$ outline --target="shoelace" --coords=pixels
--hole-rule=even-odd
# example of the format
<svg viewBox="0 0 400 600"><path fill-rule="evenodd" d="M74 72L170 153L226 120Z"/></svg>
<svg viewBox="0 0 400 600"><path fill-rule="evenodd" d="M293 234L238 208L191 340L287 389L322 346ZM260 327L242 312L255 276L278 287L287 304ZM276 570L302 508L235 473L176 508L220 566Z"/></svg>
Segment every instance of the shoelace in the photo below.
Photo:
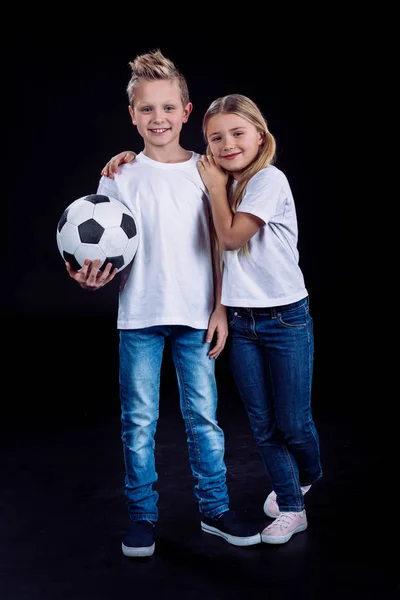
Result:
<svg viewBox="0 0 400 600"><path fill-rule="evenodd" d="M155 523L151 521L147 519L142 521L149 523L154 527L155 524L153 524Z"/></svg>
<svg viewBox="0 0 400 600"><path fill-rule="evenodd" d="M274 520L275 521L266 528L269 529L275 526L276 525L284 527L282 528L287 528L292 520L295 518L295 514L290 512L286 513L281 512L278 517Z"/></svg>

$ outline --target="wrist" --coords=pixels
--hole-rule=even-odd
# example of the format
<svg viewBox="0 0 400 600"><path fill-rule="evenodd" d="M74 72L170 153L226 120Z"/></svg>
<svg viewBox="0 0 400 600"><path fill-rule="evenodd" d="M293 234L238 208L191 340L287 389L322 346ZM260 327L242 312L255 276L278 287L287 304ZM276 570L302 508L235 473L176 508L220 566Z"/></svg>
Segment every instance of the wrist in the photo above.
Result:
<svg viewBox="0 0 400 600"><path fill-rule="evenodd" d="M217 311L225 312L226 314L226 306L223 305L219 302L215 304L214 308L214 312Z"/></svg>
<svg viewBox="0 0 400 600"><path fill-rule="evenodd" d="M223 195L227 196L226 187L227 186L223 183L213 183L212 185L208 186L208 190L211 196L212 195Z"/></svg>

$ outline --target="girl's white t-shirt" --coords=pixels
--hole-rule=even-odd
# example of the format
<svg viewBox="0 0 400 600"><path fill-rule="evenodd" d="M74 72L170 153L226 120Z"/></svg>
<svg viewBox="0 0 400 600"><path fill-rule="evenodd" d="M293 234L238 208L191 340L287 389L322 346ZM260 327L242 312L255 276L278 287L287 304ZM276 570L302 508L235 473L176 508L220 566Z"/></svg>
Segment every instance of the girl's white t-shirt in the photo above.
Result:
<svg viewBox="0 0 400 600"><path fill-rule="evenodd" d="M236 307L272 307L288 304L302 299L308 295L302 272L299 266L299 255L297 247L298 237L297 219L294 201L289 183L283 172L271 164L257 173L247 184L243 198L236 212L244 212L252 214L262 219L265 223L249 242L250 253L248 257L243 251L225 251L224 256L224 267L222 289L222 305Z"/></svg>
<svg viewBox="0 0 400 600"><path fill-rule="evenodd" d="M140 153L133 162L121 165L113 180L102 176L96 193L112 196L128 207L135 217L139 237L138 248L132 264L122 271L117 323L118 329L141 328L158 325L184 325L199 329L207 329L214 304L214 291L210 231L211 209L206 189L199 174L197 164L201 156L195 152L187 162L173 164L157 162Z"/></svg>

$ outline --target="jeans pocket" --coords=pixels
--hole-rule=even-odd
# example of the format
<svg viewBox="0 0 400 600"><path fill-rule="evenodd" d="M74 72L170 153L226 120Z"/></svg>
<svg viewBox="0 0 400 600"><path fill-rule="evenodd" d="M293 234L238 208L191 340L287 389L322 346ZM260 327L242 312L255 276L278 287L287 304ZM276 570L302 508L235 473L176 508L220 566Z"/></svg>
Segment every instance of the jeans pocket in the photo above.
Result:
<svg viewBox="0 0 400 600"><path fill-rule="evenodd" d="M283 312L278 315L279 322L283 327L290 328L307 328L308 322L309 317L308 304L304 304L299 306L292 310L287 310Z"/></svg>

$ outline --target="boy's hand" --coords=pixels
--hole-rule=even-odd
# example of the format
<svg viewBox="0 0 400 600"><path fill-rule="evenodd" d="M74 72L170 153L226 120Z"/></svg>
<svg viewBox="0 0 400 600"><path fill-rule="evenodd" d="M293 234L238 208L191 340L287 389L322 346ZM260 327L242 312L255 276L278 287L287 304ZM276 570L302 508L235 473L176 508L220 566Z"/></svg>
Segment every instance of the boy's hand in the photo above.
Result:
<svg viewBox="0 0 400 600"><path fill-rule="evenodd" d="M90 291L95 291L110 282L115 276L118 270L117 268L112 269L112 263L108 263L103 271L99 270L100 262L99 258L92 262L90 259L86 259L80 271L75 271L68 262L65 263L68 274L84 289Z"/></svg>
<svg viewBox="0 0 400 600"><path fill-rule="evenodd" d="M132 151L126 151L118 154L111 158L107 163L101 172L101 175L109 178L114 179L114 174L118 172L118 168L120 164L132 162L136 158L136 153Z"/></svg>
<svg viewBox="0 0 400 600"><path fill-rule="evenodd" d="M212 349L209 351L208 355L210 359L217 359L225 346L228 335L228 328L226 308L220 305L211 315L206 337L206 342L211 343L216 333L216 342Z"/></svg>

